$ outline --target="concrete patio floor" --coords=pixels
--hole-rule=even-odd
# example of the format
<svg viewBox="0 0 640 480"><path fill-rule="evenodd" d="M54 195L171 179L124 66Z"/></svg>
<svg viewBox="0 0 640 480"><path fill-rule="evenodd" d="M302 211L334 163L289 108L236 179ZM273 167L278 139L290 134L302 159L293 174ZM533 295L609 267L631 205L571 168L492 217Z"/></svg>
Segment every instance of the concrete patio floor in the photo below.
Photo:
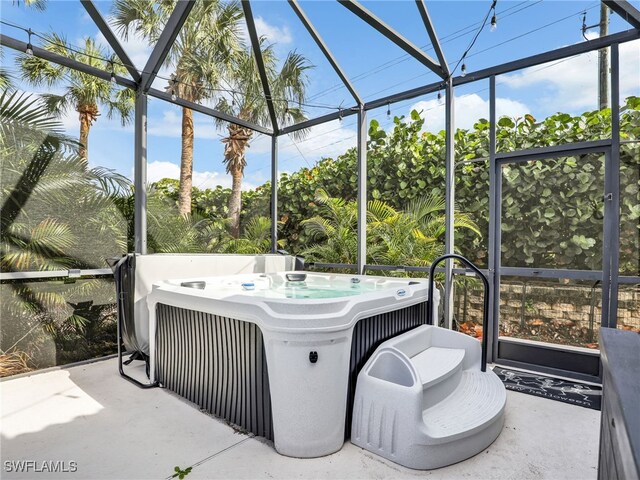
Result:
<svg viewBox="0 0 640 480"><path fill-rule="evenodd" d="M278 455L267 440L238 433L223 421L204 414L193 405L163 389L142 390L118 376L116 359L109 360L7 380L0 383L0 439L2 466L0 478L170 479L175 466L194 468L186 480L243 478L360 479L410 478L449 479L468 478L483 479L588 479L597 477L598 443L600 412L519 393L508 392L506 419L502 434L489 448L469 460L439 470L419 471L407 469L376 456L347 442L339 453L316 459L294 459ZM43 461L76 462L78 471L72 473L17 473L8 471L8 466L19 460L33 460L41 467Z"/></svg>

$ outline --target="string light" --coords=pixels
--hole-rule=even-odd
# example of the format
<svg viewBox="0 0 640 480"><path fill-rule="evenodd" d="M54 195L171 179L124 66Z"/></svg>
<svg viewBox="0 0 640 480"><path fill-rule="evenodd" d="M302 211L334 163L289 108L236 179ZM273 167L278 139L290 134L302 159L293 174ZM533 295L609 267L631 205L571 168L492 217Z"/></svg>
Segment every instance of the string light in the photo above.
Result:
<svg viewBox="0 0 640 480"><path fill-rule="evenodd" d="M439 104L442 104L443 102L443 96L441 92L442 91L438 91L437 96L437 100Z"/></svg>
<svg viewBox="0 0 640 480"><path fill-rule="evenodd" d="M455 67L451 72L455 72L461 63L461 75L463 78L466 74L466 65L465 60L468 54L471 50L475 44L480 34L483 30L486 25L490 15L493 13L493 16L491 20L491 26L494 26L495 15L495 11L496 5L498 0L493 0L491 5L484 18L479 29L477 31L466 50L458 61ZM497 20L495 23L497 24Z"/></svg>
<svg viewBox="0 0 640 480"><path fill-rule="evenodd" d="M110 62L111 69L110 78L111 83L116 83L116 79L114 71L114 66L113 62Z"/></svg>
<svg viewBox="0 0 640 480"><path fill-rule="evenodd" d="M390 104L389 102L387 105L387 110L386 115L387 113L387 118L390 119L391 115Z"/></svg>
<svg viewBox="0 0 640 480"><path fill-rule="evenodd" d="M30 28L27 30L28 36L28 41L27 46L25 52L28 55L33 55L33 47L31 43L31 37L33 33L33 32Z"/></svg>
<svg viewBox="0 0 640 480"><path fill-rule="evenodd" d="M359 80L374 75L380 71L389 69L411 58L407 53L377 66L359 75L354 76L352 80ZM531 8L542 3L545 0L524 0L501 11L501 18L505 18L519 13L524 10ZM440 38L442 44L446 44L466 36L476 24L473 23ZM337 90L344 88L344 84L340 82L324 90L322 90L310 96L309 99L312 100L325 96ZM428 44L419 47L425 49L434 49ZM392 90L389 88L382 91Z"/></svg>
<svg viewBox="0 0 640 480"><path fill-rule="evenodd" d="M67 44L58 43L37 32L19 25L13 24L4 20L0 20L0 24L21 30L29 34L29 41L25 50L26 54L33 55L33 48L30 39L32 34L51 45L63 48L69 51L88 58L115 65L116 64L128 68L136 68L132 65L128 65L120 61L115 61L101 56L93 55ZM157 79L167 80L172 88L172 101L177 100L176 85L181 83L186 86L190 86L188 82L183 82L175 78L171 79L156 74ZM234 95L236 94L248 98L260 98L257 96L253 96L231 89L219 88L204 86L203 88L209 91L228 93ZM340 107L326 104L314 104L301 102L299 107L319 108L339 111ZM287 102L287 99L275 98L272 101ZM140 74L151 73L143 70L136 69ZM232 107L236 106L235 100L232 100ZM171 77L176 77L173 73Z"/></svg>
<svg viewBox="0 0 640 480"><path fill-rule="evenodd" d="M3 20L0 20L0 23L22 30L28 33L31 31L36 36L53 45L63 46L73 52L92 58L100 60L106 60L105 58L93 56L85 52L82 52L78 50L75 50L67 45L58 44L43 36L24 27L18 25L12 24ZM583 21L582 23L585 30L591 27L586 27L586 11L594 8L595 7L590 7L584 10L581 10L571 15L572 16L582 13L583 15ZM246 96L246 94L233 91L229 89L220 89L209 87L205 87L207 90L234 93L238 93L242 95ZM492 4L488 13L490 14L493 13L491 20L496 16L495 7L497 0L493 0ZM537 4L542 3L543 0L537 0L522 8L513 13L517 13L524 9ZM325 105L318 105L317 108L339 109L338 107ZM517 7L523 3L527 3L526 1L520 3L514 7L507 8L507 9L500 12L504 17L504 12L511 10ZM120 61L116 62L124 67L130 68L134 65L128 65ZM30 49L31 44L29 43L26 50L26 53L32 54L32 48ZM477 33L479 33L487 23L483 23ZM150 73L143 71L145 70L135 69L141 73ZM157 75L157 79L158 78L167 80L159 75ZM303 104L306 106L317 107L314 105ZM553 23L545 25L546 26L552 25L558 22L553 22ZM469 50L473 45L475 39L469 47ZM564 20L570 17L565 17L560 20ZM283 99L273 99L276 100L284 101ZM508 17L513 14L507 14ZM485 17L485 22L486 22L487 17ZM457 36L452 39L458 38ZM540 29L538 29L532 31L536 31Z"/></svg>
<svg viewBox="0 0 640 480"><path fill-rule="evenodd" d="M339 111L339 115L338 119L340 123L342 123L343 117L342 109L340 106Z"/></svg>
<svg viewBox="0 0 640 480"><path fill-rule="evenodd" d="M582 33L584 39L588 41L589 39L586 34L587 34L588 30L595 27L599 27L600 25L599 23L591 25L588 26L586 23L586 19L587 13L585 10L583 13L582 21L582 25L581 29Z"/></svg>
<svg viewBox="0 0 640 480"><path fill-rule="evenodd" d="M490 25L490 31L493 32L497 29L497 20L496 11L495 7L496 7L497 0L492 3L491 11L492 9L493 13L493 14L491 18Z"/></svg>
<svg viewBox="0 0 640 480"><path fill-rule="evenodd" d="M168 80L170 90L171 94L171 99L174 103L177 99L177 97L175 89L175 85L177 82L175 75L176 74L171 74L170 78Z"/></svg>

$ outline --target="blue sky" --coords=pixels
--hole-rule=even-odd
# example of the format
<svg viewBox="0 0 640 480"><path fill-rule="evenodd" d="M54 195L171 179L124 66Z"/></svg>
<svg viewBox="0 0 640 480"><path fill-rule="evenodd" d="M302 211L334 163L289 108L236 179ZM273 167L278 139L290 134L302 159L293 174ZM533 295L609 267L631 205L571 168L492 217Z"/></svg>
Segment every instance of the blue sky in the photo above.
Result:
<svg viewBox="0 0 640 480"><path fill-rule="evenodd" d="M301 5L327 43L363 98L369 100L436 81L436 76L337 3L330 1L302 1ZM582 12L587 11L587 25L598 23L599 1L561 1L545 0L511 1L499 0L497 6L498 29L494 32L484 29L466 59L467 71L471 71L582 41ZM597 54L593 53L568 60L507 75L498 79L498 113L515 116L531 113L538 118L560 111L579 113L596 108ZM309 108L308 117L315 117L354 102L285 1L253 1L252 5L259 33L266 35L282 59L293 48L305 55L315 67L310 73L309 102L319 107ZM43 33L53 31L64 34L69 42L78 45L86 35L104 41L78 1L49 0L47 11L39 12L11 0L1 0L1 19ZM492 3L488 0L466 1L434 1L426 0L450 66L455 67ZM149 180L156 180L164 176L177 178L180 154L180 108L150 98L148 129ZM303 166L312 165L323 156L335 156L355 144L355 117L314 128L304 140L280 139L280 157L281 171L293 171ZM133 162L133 129L103 115L93 126L90 138L90 163L111 168L131 177ZM231 184L222 164L222 130L216 130L211 118L195 114L194 185L201 187ZM364 5L410 40L435 58L413 0L365 1ZM488 83L483 80L456 90L457 126L469 129L478 118L488 116ZM262 184L269 176L269 139L258 134L250 145L244 186L249 188ZM623 95L640 95L640 43L634 42L621 48L621 86ZM424 111L427 129L436 131L442 127L444 110L433 94L390 106L392 115L407 115L412 108ZM142 69L152 48L140 39L132 39L124 45L136 66ZM77 114L71 112L63 121L70 134L78 134ZM384 126L392 123L383 107L368 114ZM629 29L627 24L612 13L610 32ZM14 54L5 48L2 61L5 68L14 69ZM2 32L26 41L24 32L2 25ZM97 6L106 17L110 14L111 1L96 1ZM167 81L158 78L153 86L163 90ZM43 90L23 86L24 90L38 92ZM171 71L165 69L160 74L165 76Z"/></svg>

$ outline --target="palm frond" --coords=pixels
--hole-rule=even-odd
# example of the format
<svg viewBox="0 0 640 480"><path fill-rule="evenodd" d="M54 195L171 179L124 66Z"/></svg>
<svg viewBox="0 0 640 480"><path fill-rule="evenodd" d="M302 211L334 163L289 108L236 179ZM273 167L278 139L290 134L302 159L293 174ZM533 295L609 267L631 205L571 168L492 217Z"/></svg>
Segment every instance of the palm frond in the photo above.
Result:
<svg viewBox="0 0 640 480"><path fill-rule="evenodd" d="M72 106L69 101L69 98L64 95L48 94L42 94L41 97L45 106L50 114L56 117L62 117Z"/></svg>
<svg viewBox="0 0 640 480"><path fill-rule="evenodd" d="M107 111L107 116L110 120L115 117L119 118L123 127L132 121L135 108L135 92L128 88L117 89L111 96L106 99Z"/></svg>
<svg viewBox="0 0 640 480"><path fill-rule="evenodd" d="M0 96L0 142L5 146L10 145L18 147L36 142L40 143L46 141L50 144L50 148L56 148L60 145L75 150L78 146L78 142L64 134L62 124L50 115L48 109L37 96L19 91L12 92L4 91Z"/></svg>

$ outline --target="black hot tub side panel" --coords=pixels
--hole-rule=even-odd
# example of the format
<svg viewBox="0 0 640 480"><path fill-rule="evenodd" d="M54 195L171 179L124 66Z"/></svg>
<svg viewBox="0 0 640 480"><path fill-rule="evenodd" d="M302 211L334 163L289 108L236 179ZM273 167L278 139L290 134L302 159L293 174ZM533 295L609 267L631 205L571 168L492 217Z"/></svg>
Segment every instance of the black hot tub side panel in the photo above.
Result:
<svg viewBox="0 0 640 480"><path fill-rule="evenodd" d="M252 323L158 303L156 340L157 358L156 376L162 386L193 402L201 408L253 434L273 440L273 432L268 371L261 328ZM426 323L427 304L425 302L402 309L362 319L355 324L352 340L346 412L345 439L350 437L352 410L358 373L379 345L386 340Z"/></svg>
<svg viewBox="0 0 640 480"><path fill-rule="evenodd" d="M256 435L272 439L273 435L269 382L262 333L258 326L252 323L161 304L157 304L157 380L166 388L189 400L208 412Z"/></svg>
<svg viewBox="0 0 640 480"><path fill-rule="evenodd" d="M427 301L412 306L363 319L356 323L352 338L350 365L345 426L345 439L350 438L352 415L358 374L365 364L381 343L387 340L426 323L427 319Z"/></svg>

